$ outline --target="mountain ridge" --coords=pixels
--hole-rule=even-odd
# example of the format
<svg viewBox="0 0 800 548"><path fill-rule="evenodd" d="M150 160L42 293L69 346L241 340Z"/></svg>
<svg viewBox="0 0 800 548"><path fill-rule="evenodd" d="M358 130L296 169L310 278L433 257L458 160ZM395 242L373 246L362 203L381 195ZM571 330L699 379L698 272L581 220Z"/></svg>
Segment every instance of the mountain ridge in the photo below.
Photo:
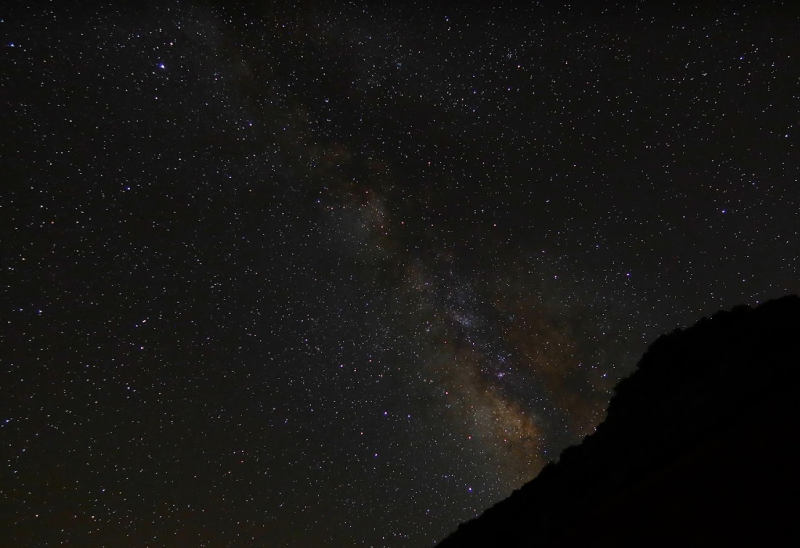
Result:
<svg viewBox="0 0 800 548"><path fill-rule="evenodd" d="M800 297L788 296L755 307L739 306L702 319L690 328L662 335L648 348L632 374L618 383L605 420L581 444L565 449L557 462L548 463L538 476L475 519L465 523L436 546L443 548L463 548L477 546L557 546L641 544L662 545L744 540L761 541L765 533L763 525L788 510L773 500L775 495L799 484L793 464L800 453L780 441L795 429L800 410L796 397L800 372ZM742 449L743 443L755 447L773 468L754 467ZM733 518L742 520L735 528L725 524ZM661 536L653 537L652 530L662 530ZM793 532L783 527L781 535Z"/></svg>

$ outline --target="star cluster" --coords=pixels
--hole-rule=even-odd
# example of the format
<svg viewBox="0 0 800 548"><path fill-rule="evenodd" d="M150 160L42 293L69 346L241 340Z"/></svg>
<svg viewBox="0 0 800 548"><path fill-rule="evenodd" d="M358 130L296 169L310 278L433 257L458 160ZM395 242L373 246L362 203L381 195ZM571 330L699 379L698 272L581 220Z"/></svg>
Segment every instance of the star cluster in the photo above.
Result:
<svg viewBox="0 0 800 548"><path fill-rule="evenodd" d="M723 308L798 292L800 66L795 41L796 13L773 5L708 9L529 7L453 8L398 3L379 8L356 5L278 7L175 2L162 6L11 7L1 18L3 134L0 138L0 261L4 327L0 335L0 489L3 546L338 546L397 547L430 545L522 484L601 421L612 388L656 336Z"/></svg>

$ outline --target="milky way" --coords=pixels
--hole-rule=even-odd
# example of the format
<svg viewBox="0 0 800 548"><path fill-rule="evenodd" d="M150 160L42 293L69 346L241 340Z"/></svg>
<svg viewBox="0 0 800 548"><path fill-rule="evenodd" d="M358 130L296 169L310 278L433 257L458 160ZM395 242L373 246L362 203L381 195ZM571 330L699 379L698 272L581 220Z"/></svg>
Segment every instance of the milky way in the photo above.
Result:
<svg viewBox="0 0 800 548"><path fill-rule="evenodd" d="M6 513L0 539L8 546L428 546L530 480L565 447L582 439L602 420L613 387L657 336L720 309L798 292L798 77L794 12L769 6L707 10L528 8L441 8L401 3L379 9L353 5L332 7L178 2L151 9L127 6L10 9L0 23L3 56L0 215L4 313L0 378L0 494Z"/></svg>

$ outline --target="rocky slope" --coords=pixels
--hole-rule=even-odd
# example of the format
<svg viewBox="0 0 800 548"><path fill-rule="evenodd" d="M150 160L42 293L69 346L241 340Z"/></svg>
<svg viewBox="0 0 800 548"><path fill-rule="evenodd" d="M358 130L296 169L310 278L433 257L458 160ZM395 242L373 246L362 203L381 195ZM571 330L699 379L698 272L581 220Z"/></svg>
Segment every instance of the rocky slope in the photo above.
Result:
<svg viewBox="0 0 800 548"><path fill-rule="evenodd" d="M579 445L565 449L557 463L549 463L536 478L474 520L464 524L437 546L444 548L501 546L509 547L761 545L798 537L794 524L799 478L798 422L800 410L800 298L793 296L765 303L754 309L742 306L701 321L685 331L677 330L656 340L641 359L635 372L618 384L605 421Z"/></svg>

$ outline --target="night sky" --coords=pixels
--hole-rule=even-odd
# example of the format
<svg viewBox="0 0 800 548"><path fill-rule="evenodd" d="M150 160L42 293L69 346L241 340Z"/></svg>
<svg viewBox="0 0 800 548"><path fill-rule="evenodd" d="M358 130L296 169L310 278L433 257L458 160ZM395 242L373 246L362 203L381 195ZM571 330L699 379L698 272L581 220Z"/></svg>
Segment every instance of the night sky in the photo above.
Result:
<svg viewBox="0 0 800 548"><path fill-rule="evenodd" d="M5 547L428 547L517 488L601 422L613 387L657 336L724 308L800 292L800 48L797 13L770 5L708 9L541 7L430 7L425 4L225 5L187 1L154 8L135 1L88 8L72 2L46 8L3 7L0 17L0 519L0 543Z"/></svg>

